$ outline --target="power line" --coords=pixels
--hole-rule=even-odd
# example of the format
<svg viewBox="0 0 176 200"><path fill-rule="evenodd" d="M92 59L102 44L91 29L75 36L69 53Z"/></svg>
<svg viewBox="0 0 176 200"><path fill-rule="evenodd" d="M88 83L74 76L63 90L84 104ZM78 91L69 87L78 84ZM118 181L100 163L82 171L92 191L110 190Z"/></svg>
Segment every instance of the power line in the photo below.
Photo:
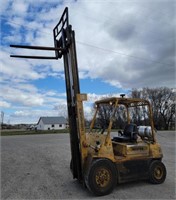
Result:
<svg viewBox="0 0 176 200"><path fill-rule="evenodd" d="M103 51L110 52L118 54L122 56L125 56L135 59L146 61L154 63L159 63L165 65L173 65L171 64L165 63L158 61L151 60L147 59L132 55L125 54L121 52L118 52L113 50L100 47L94 46L95 45L85 43L80 41L77 41L77 43L82 45L89 46L89 47L98 49Z"/></svg>
<svg viewBox="0 0 176 200"><path fill-rule="evenodd" d="M160 62L161 61L156 61L140 57L133 55L123 54L125 53L115 51L110 49L108 49L101 47L95 46L97 45L90 44L84 43L86 42L78 41L76 39L76 43L86 46L93 48L99 49L99 50L103 51L110 52L121 55L121 56L125 56L133 59L142 60L142 61L156 63L156 64L158 63L164 65L172 66L172 64ZM9 22L9 23L14 24L18 26L25 27L32 30L35 30L36 28L31 27L28 25L22 25L18 23L10 21L4 17L0 17L2 18ZM42 31L37 29L37 31L50 35L51 35L51 33Z"/></svg>

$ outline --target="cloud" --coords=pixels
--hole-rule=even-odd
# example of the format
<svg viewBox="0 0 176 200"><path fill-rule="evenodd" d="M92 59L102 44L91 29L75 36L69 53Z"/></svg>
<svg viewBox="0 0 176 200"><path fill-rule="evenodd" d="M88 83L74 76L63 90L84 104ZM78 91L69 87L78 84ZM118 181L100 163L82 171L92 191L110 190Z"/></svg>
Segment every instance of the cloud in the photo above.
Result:
<svg viewBox="0 0 176 200"><path fill-rule="evenodd" d="M0 99L0 105L1 109L4 108L9 108L10 107L10 103L9 103L5 101L1 101Z"/></svg>
<svg viewBox="0 0 176 200"><path fill-rule="evenodd" d="M30 107L36 106L40 106L43 105L44 101L44 100L41 94L40 94L30 91L26 88L23 89L19 87L20 88L13 86L6 86L8 85L1 87L1 95L0 95L2 99L8 100L8 101L13 103L14 105L17 104Z"/></svg>
<svg viewBox="0 0 176 200"><path fill-rule="evenodd" d="M35 71L31 63L26 60L22 60L16 59L15 60L11 58L10 57L10 53L5 50L2 48L0 51L1 56L0 63L1 69L0 67L0 72L2 76L3 79L10 79L13 81L12 79L30 80L36 80L34 79L44 78L45 76L44 74L40 73L40 74Z"/></svg>
<svg viewBox="0 0 176 200"><path fill-rule="evenodd" d="M175 21L174 12L173 1L169 1L167 5L162 1L158 1L158 3L154 3L154 8L146 1L131 3L127 0L125 6L120 4L119 7L115 4L113 9L112 7L108 13L112 13L110 18L105 17L103 12L101 16L105 23L98 23L96 28L94 24L87 30L85 26L81 26L81 31L85 29L84 39L89 38L89 45L82 47L78 46L81 52L79 58L81 58L81 68L83 65L85 69L89 68L89 77L100 78L111 84L125 88L150 86L148 87L159 86L167 86L171 87L174 86L175 72L175 60L174 25ZM90 20L83 16L81 21L89 21L86 25L89 27ZM92 14L91 16L97 18L96 23L100 19ZM104 4L99 4L100 8L104 6ZM93 35L90 39L88 35ZM83 57L87 60L86 61L82 59ZM94 29L94 33L90 32ZM78 35L79 40L81 40Z"/></svg>
<svg viewBox="0 0 176 200"><path fill-rule="evenodd" d="M21 4L18 2L15 7L11 6L13 17L17 12L18 8L23 7L24 10L31 7L41 9L39 13L34 12L35 18L28 22L26 18L12 17L15 23L23 25L30 28L23 39L28 43L32 43L38 45L53 45L52 36L52 29L59 19L58 13L62 13L65 5L69 5L70 20L76 32L77 49L80 74L80 78L100 78L111 85L115 85L116 87L129 88L132 82L134 87L143 87L147 85L152 88L155 79L159 80L158 85L170 86L174 86L175 70L175 45L172 39L175 37L174 32L175 15L174 10L174 1L169 1L166 5L165 1L159 1L151 3L145 0L140 2L132 2L128 1L120 2L113 2L112 5L108 2L96 3L84 1L84 2L79 1L77 2L73 1L60 4L55 1L51 1L51 4L47 4L46 1L39 1L40 5L34 5L32 1L25 1ZM28 61L34 65L44 63L50 67L54 71L63 71L63 63L59 61L59 68L56 62L38 61ZM5 37L8 40L13 40L13 35ZM167 73L161 69L168 68ZM49 52L42 52L46 56ZM33 55L32 50L27 52ZM102 10L106 10L106 13L102 13ZM145 73L147 77L144 82ZM46 3L43 8L40 7Z"/></svg>
<svg viewBox="0 0 176 200"><path fill-rule="evenodd" d="M6 0L8 1L1 1L1 4L0 9L1 13L6 12L4 11L8 10L9 4L10 6L10 1Z"/></svg>
<svg viewBox="0 0 176 200"><path fill-rule="evenodd" d="M6 108L11 107L23 112L14 114L13 120L21 114L30 113L30 106L32 111L37 111L38 115L47 114L47 112L51 114L58 113L58 105L65 105L65 97L57 91L47 88L45 92L34 82L39 80L47 81L47 77L53 77L59 80L64 80L63 65L63 61L31 60L15 59L9 58L9 54L38 55L54 56L54 52L34 51L29 50L13 49L7 47L10 43L47 46L53 46L52 28L56 25L65 6L69 7L70 22L75 30L76 36L77 55L80 79L98 79L110 85L124 90L132 88L166 86L171 87L175 87L175 15L175 0L164 1L160 0L151 2L146 0L140 1L74 1L38 0L37 3L32 0L9 0L1 2L2 30L2 47L0 51L1 58L0 60L1 82L2 86L0 95L2 100L1 104ZM90 111L90 104L101 96L95 95L92 87L92 93L89 94L91 100L86 105L87 114ZM26 115L25 120L30 119ZM41 110L37 107L41 106Z"/></svg>
<svg viewBox="0 0 176 200"><path fill-rule="evenodd" d="M28 14L26 12L28 8L28 4L24 1L16 0L14 1L13 2L11 8L13 12L14 12L19 15L22 15L20 14L25 15Z"/></svg>

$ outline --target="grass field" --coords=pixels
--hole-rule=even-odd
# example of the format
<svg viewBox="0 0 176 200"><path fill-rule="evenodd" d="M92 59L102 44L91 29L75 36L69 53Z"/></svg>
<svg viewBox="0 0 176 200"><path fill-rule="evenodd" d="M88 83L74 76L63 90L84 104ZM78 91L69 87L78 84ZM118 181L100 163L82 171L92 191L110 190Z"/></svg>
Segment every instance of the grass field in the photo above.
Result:
<svg viewBox="0 0 176 200"><path fill-rule="evenodd" d="M13 130L15 129L10 130L11 129L7 130L0 130L0 135L2 136L6 136L21 135L29 135L44 134L55 134L64 133L68 133L69 131L68 129L56 130L36 130L38 131L34 130L30 130L18 129Z"/></svg>
<svg viewBox="0 0 176 200"><path fill-rule="evenodd" d="M69 129L53 130L33 130L17 129L7 129L3 130L0 130L0 136L6 136L21 135L30 135L45 134L56 134L65 133L69 133ZM118 132L118 130L116 129L112 129L112 132ZM87 131L89 130L87 129L86 129Z"/></svg>

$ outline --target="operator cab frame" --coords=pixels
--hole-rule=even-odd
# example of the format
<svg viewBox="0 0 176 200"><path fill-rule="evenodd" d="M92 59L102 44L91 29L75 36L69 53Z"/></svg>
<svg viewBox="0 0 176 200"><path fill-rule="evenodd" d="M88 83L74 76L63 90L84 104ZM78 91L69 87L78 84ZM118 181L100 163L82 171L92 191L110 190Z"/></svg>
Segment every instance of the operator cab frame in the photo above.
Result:
<svg viewBox="0 0 176 200"><path fill-rule="evenodd" d="M107 129L107 137L109 137L112 128L113 122L115 119L115 115L119 106L124 106L126 110L126 122L127 122L123 132L119 131L119 135L120 133L122 135L117 138L119 138L119 142L131 141L135 141L136 135L137 134L143 138L153 143L157 142L156 141L156 137L155 134L154 125L152 117L152 109L150 104L148 100L141 99L137 98L111 97L112 98L108 98L100 100L95 102L95 113L92 120L90 127L89 133L93 132L94 127L96 123L97 116L101 105L106 105L112 107L111 114L112 112ZM134 108L143 107L147 106L149 122L149 126L138 126L137 128L137 125L131 122L130 112L130 108ZM105 129L103 127L100 133L104 133ZM133 137L129 135L129 132L134 133ZM145 135L144 132L151 132ZM132 131L127 131L130 130Z"/></svg>

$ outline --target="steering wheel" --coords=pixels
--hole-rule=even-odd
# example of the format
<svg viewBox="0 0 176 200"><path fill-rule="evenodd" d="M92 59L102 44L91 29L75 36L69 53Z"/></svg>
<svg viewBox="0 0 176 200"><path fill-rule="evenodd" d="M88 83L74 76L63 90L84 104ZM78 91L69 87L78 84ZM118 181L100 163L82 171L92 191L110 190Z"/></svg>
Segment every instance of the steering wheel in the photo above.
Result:
<svg viewBox="0 0 176 200"><path fill-rule="evenodd" d="M120 129L118 132L120 135L121 136L123 136L123 133Z"/></svg>

